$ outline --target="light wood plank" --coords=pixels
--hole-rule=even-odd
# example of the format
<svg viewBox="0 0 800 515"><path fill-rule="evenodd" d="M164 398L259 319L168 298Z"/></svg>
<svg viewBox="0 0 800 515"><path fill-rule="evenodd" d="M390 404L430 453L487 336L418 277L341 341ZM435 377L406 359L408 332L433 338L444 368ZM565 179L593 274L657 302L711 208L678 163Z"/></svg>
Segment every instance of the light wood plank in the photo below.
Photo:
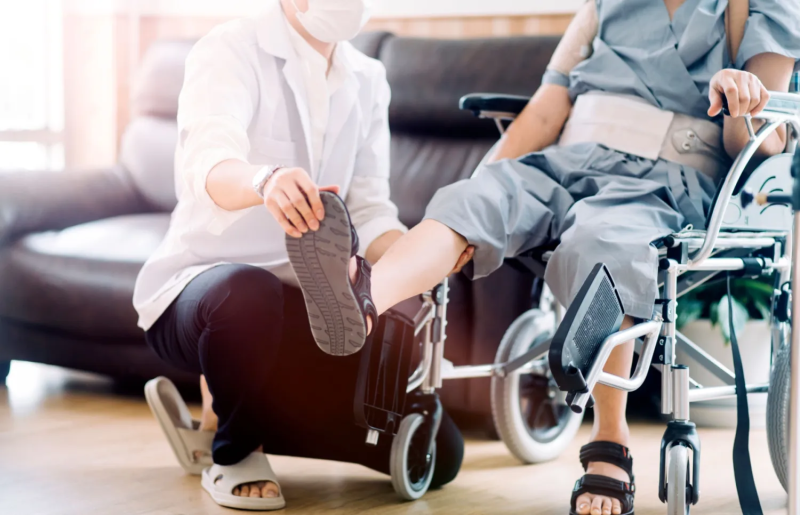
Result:
<svg viewBox="0 0 800 515"><path fill-rule="evenodd" d="M8 388L0 387L0 513L4 515L121 515L236 514L215 505L201 489L197 478L184 476L140 394L117 395L108 380L37 365L15 364ZM354 465L281 457L271 459L287 496L287 513L460 514L541 514L564 515L573 483L582 472L577 461L578 448L589 432L586 426L562 457L548 465L520 466L500 442L469 438L464 467L456 481L439 491L431 492L416 503L398 503L387 477ZM739 513L730 461L733 432L729 430L703 430L703 498L692 514L728 514ZM660 423L634 424L632 447L636 462L638 515L661 514L666 510L656 497L658 447L663 427ZM784 513L786 497L772 471L763 431L754 431L752 439L754 467L766 514Z"/></svg>

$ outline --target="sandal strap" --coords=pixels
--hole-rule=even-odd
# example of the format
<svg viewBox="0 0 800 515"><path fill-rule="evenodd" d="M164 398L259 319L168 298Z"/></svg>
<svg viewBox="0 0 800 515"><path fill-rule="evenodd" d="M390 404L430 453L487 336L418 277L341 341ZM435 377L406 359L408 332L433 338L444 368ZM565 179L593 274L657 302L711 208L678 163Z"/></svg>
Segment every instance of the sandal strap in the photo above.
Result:
<svg viewBox="0 0 800 515"><path fill-rule="evenodd" d="M595 462L608 463L616 466L627 472L632 484L634 480L633 471L633 460L630 454L629 448L613 442L603 441L596 441L583 446L580 451L580 460L585 472L587 470L589 463Z"/></svg>
<svg viewBox="0 0 800 515"><path fill-rule="evenodd" d="M624 514L632 513L634 506L635 484L621 481L604 476L592 474L586 474L576 482L571 499L571 509L576 513L576 504L578 497L586 493L608 497L619 500L621 505L621 513Z"/></svg>
<svg viewBox="0 0 800 515"><path fill-rule="evenodd" d="M350 217L349 211L345 207L345 212L350 223L351 241L352 241L351 248L351 257L356 256L360 248L360 242L359 238L358 233Z"/></svg>
<svg viewBox="0 0 800 515"><path fill-rule="evenodd" d="M266 455L260 452L254 452L237 464L229 466L224 466L215 464L206 470L216 491L226 494L231 494L236 487L250 483L256 483L261 481L274 483L278 488L280 496L281 487Z"/></svg>
<svg viewBox="0 0 800 515"><path fill-rule="evenodd" d="M361 309L362 314L364 318L365 328L367 317L371 317L374 327L378 322L378 311L371 298L371 280L372 266L367 260L359 256L356 256L357 267L358 271L356 281L353 287L354 292L356 295L356 301Z"/></svg>

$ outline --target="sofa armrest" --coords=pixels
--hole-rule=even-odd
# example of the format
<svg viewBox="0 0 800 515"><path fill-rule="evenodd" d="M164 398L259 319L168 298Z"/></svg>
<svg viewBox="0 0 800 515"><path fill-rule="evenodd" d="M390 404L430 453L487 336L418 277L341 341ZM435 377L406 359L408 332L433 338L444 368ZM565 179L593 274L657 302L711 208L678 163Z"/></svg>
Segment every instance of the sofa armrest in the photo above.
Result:
<svg viewBox="0 0 800 515"><path fill-rule="evenodd" d="M116 216L153 211L146 201L142 198L128 178L124 170L118 167L95 171L57 172L0 172L0 247L25 234L50 230L57 230L88 222Z"/></svg>

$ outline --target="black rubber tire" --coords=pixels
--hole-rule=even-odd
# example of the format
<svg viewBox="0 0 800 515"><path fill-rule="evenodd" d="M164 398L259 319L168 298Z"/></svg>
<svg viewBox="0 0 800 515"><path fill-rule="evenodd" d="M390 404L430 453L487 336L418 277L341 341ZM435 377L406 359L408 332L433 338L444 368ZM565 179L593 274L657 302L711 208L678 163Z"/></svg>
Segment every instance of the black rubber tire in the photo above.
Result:
<svg viewBox="0 0 800 515"><path fill-rule="evenodd" d="M770 379L770 384L767 403L767 417L766 426L769 451L775 472L784 489L788 492L789 472L789 465L788 461L789 451L790 396L791 380L791 354L789 345L783 345L775 357Z"/></svg>
<svg viewBox="0 0 800 515"><path fill-rule="evenodd" d="M424 416L418 413L413 413L404 417L401 422L397 433L393 441L390 456L390 469L393 488L400 498L406 501L412 501L421 498L429 489L433 476L436 459L436 448L435 443L429 459L427 469L421 480L415 481L409 477L409 456L415 433L419 430L426 421Z"/></svg>
<svg viewBox="0 0 800 515"><path fill-rule="evenodd" d="M10 372L11 362L9 361L0 361L0 384L4 384L6 379Z"/></svg>

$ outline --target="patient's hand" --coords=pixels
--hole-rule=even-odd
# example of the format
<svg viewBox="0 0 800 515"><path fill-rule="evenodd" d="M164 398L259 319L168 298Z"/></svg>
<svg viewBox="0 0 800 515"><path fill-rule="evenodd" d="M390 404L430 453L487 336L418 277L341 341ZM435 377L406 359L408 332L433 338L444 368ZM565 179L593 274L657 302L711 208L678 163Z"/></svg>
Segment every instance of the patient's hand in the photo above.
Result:
<svg viewBox="0 0 800 515"><path fill-rule="evenodd" d="M717 116L723 109L723 95L727 98L728 106L731 116L735 118L747 115L757 115L765 108L770 97L769 92L755 74L745 71L726 69L715 74L710 83L710 90L709 97L711 105L707 114L712 117Z"/></svg>
<svg viewBox="0 0 800 515"><path fill-rule="evenodd" d="M475 248L474 246L469 246L461 255L458 260L451 274L451 275L459 273L463 268L465 266L473 259Z"/></svg>

